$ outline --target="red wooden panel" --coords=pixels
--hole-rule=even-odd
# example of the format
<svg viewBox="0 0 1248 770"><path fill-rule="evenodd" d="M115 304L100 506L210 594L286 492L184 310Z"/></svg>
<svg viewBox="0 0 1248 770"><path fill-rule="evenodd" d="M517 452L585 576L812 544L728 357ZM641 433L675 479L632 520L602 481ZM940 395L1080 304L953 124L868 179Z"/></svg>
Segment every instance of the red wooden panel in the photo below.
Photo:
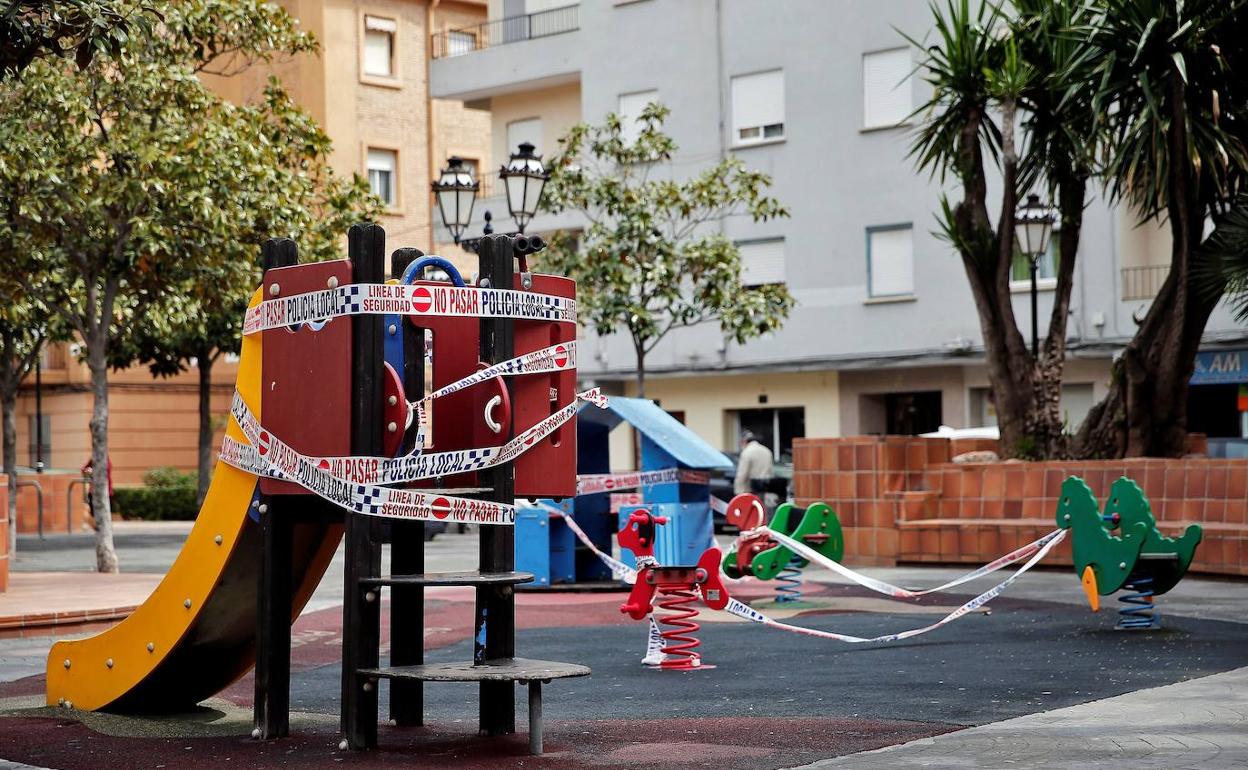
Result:
<svg viewBox="0 0 1248 770"><path fill-rule="evenodd" d="M342 316L327 321L318 331L308 324L296 329L280 328L263 331L261 424L271 433L301 453L313 456L343 456L351 454L351 318ZM351 265L347 259L277 268L265 272L263 284L265 300L330 288L331 283L341 286L352 283ZM262 478L261 491L266 494L311 494L297 484ZM279 289L275 295L270 290L275 284Z"/></svg>
<svg viewBox="0 0 1248 770"><path fill-rule="evenodd" d="M515 463L515 493L517 497L568 497L576 494L576 424L574 418L518 458ZM513 423L517 432L536 424L569 403L575 397L577 382L576 369L539 375L521 375L512 378ZM561 343L571 343L576 341L576 324L571 322L517 321L515 325L515 354L520 355ZM533 274L531 292L576 299L575 281L559 276Z"/></svg>

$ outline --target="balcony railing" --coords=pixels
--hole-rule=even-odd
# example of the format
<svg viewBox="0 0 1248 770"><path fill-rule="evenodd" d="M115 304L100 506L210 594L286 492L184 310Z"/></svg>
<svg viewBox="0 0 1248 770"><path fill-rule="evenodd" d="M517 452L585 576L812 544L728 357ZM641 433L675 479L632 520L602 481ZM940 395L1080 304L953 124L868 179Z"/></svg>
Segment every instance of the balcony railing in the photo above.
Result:
<svg viewBox="0 0 1248 770"><path fill-rule="evenodd" d="M498 19L467 27L434 34L432 38L433 58L438 59L466 54L474 51L520 41L535 39L572 31L579 29L578 5L574 4L535 13Z"/></svg>
<svg viewBox="0 0 1248 770"><path fill-rule="evenodd" d="M1121 268L1122 296L1122 301L1148 300L1154 298L1157 294L1168 275L1169 265L1158 265L1154 266L1132 267Z"/></svg>

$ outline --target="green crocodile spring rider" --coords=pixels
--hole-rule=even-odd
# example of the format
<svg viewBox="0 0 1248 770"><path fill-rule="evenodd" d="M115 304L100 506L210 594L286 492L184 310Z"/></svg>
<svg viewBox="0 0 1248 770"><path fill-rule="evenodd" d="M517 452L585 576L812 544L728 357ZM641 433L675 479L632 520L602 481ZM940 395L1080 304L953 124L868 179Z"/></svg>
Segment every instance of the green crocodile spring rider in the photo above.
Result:
<svg viewBox="0 0 1248 770"><path fill-rule="evenodd" d="M741 533L734 548L730 549L723 562L723 570L729 576L735 578L751 575L762 580L777 579L775 602L796 608L801 599L799 571L809 563L774 540L765 532L756 532L763 522L765 509L756 495L742 494L732 498L726 512L726 521L738 528ZM839 562L844 555L844 537L837 514L825 503L817 502L804 509L787 502L778 507L768 525L769 529L782 533L807 545L826 557Z"/></svg>
<svg viewBox="0 0 1248 770"><path fill-rule="evenodd" d="M1118 629L1160 629L1160 613L1156 611L1153 598L1172 589L1187 571L1202 536L1201 527L1191 524L1180 538L1165 537L1158 529L1147 498L1135 482L1123 476L1113 483L1102 514L1091 490L1082 479L1072 476L1063 483L1056 516L1058 527L1072 530L1073 562L1093 611L1099 611L1100 597L1125 589L1130 592L1118 599L1128 605L1120 611Z"/></svg>

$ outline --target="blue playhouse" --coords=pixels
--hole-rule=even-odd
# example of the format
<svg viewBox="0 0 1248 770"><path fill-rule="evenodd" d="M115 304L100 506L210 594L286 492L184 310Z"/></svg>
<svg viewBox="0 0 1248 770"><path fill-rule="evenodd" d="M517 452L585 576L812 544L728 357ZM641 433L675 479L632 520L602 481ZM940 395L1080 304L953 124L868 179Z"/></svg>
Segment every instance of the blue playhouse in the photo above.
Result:
<svg viewBox="0 0 1248 770"><path fill-rule="evenodd" d="M577 474L602 474L611 472L609 433L622 422L634 427L640 443L641 472L673 469L699 471L730 470L731 460L650 400L612 396L606 409L586 404L577 414ZM645 505L623 505L612 515L611 493L603 492L556 500L544 499L541 503L570 515L599 549L611 554L614 536L635 509L646 506L654 515L669 517L669 524L658 528L655 555L661 564L693 565L712 540L712 525L708 485L678 481L646 485L638 489ZM542 508L522 508L517 511L515 569L535 574L534 586L547 587L570 584L613 583L610 570L579 542L562 518ZM623 550L619 559L632 567L635 562L631 553Z"/></svg>

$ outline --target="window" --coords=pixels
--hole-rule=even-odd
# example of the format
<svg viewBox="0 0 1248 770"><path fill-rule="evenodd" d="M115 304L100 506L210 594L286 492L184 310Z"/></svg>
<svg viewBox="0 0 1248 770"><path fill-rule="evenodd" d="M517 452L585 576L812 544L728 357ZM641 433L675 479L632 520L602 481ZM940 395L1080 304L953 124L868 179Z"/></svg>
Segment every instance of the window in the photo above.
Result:
<svg viewBox="0 0 1248 770"><path fill-rule="evenodd" d="M389 78L394 76L394 39L397 32L397 24L395 20L372 16L365 16L363 71L366 75Z"/></svg>
<svg viewBox="0 0 1248 770"><path fill-rule="evenodd" d="M863 54L863 128L893 127L903 123L913 111L912 88L912 73L914 69L909 48L901 48L885 51Z"/></svg>
<svg viewBox="0 0 1248 770"><path fill-rule="evenodd" d="M778 462L787 463L792 461L792 443L794 438L805 437L804 407L785 407L783 408L769 408L729 410L730 424L734 429L732 445L734 450L740 446L740 436L747 430L755 435L758 441L772 451L774 459Z"/></svg>
<svg viewBox="0 0 1248 770"><path fill-rule="evenodd" d="M1047 250L1037 261L1037 273L1038 283L1043 284L1046 280L1053 284L1056 279L1057 267L1060 263L1058 231L1054 228L1049 241ZM1014 253L1011 266L1011 281L1029 287L1030 283L1030 260L1019 249L1015 240Z"/></svg>
<svg viewBox="0 0 1248 770"><path fill-rule="evenodd" d="M50 465L52 448L52 427L51 414L41 414L42 420L37 422L35 414L28 415L28 444L29 466L34 468L41 455L44 465ZM39 453L39 439L37 427L42 424L42 454Z"/></svg>
<svg viewBox="0 0 1248 770"><path fill-rule="evenodd" d="M370 190L384 201L388 206L393 207L397 202L397 153L392 150L375 149L369 148L367 158L367 167Z"/></svg>
<svg viewBox="0 0 1248 770"><path fill-rule="evenodd" d="M448 32L446 37L448 50L447 51L447 56L455 56L465 54L473 51L477 49L477 35L473 32L461 30L453 30Z"/></svg>
<svg viewBox="0 0 1248 770"><path fill-rule="evenodd" d="M914 294L912 225L905 225L867 229L869 297L905 296Z"/></svg>
<svg viewBox="0 0 1248 770"><path fill-rule="evenodd" d="M657 90L646 91L620 95L618 102L618 116L621 122L621 139L628 144L636 142L643 128L639 120L642 113L650 103L658 101L659 95Z"/></svg>
<svg viewBox="0 0 1248 770"><path fill-rule="evenodd" d="M540 155L542 144L542 123L541 118L530 118L507 123L507 146L506 151L508 155L517 151L520 144L526 142L530 143L535 147L535 151Z"/></svg>
<svg viewBox="0 0 1248 770"><path fill-rule="evenodd" d="M785 104L784 97L784 75L782 69L773 71L733 77L731 81L732 105L732 127L734 144L743 145L784 139Z"/></svg>
<svg viewBox="0 0 1248 770"><path fill-rule="evenodd" d="M783 238L774 240L747 242L738 244L742 264L741 283L746 287L785 283L785 256Z"/></svg>

